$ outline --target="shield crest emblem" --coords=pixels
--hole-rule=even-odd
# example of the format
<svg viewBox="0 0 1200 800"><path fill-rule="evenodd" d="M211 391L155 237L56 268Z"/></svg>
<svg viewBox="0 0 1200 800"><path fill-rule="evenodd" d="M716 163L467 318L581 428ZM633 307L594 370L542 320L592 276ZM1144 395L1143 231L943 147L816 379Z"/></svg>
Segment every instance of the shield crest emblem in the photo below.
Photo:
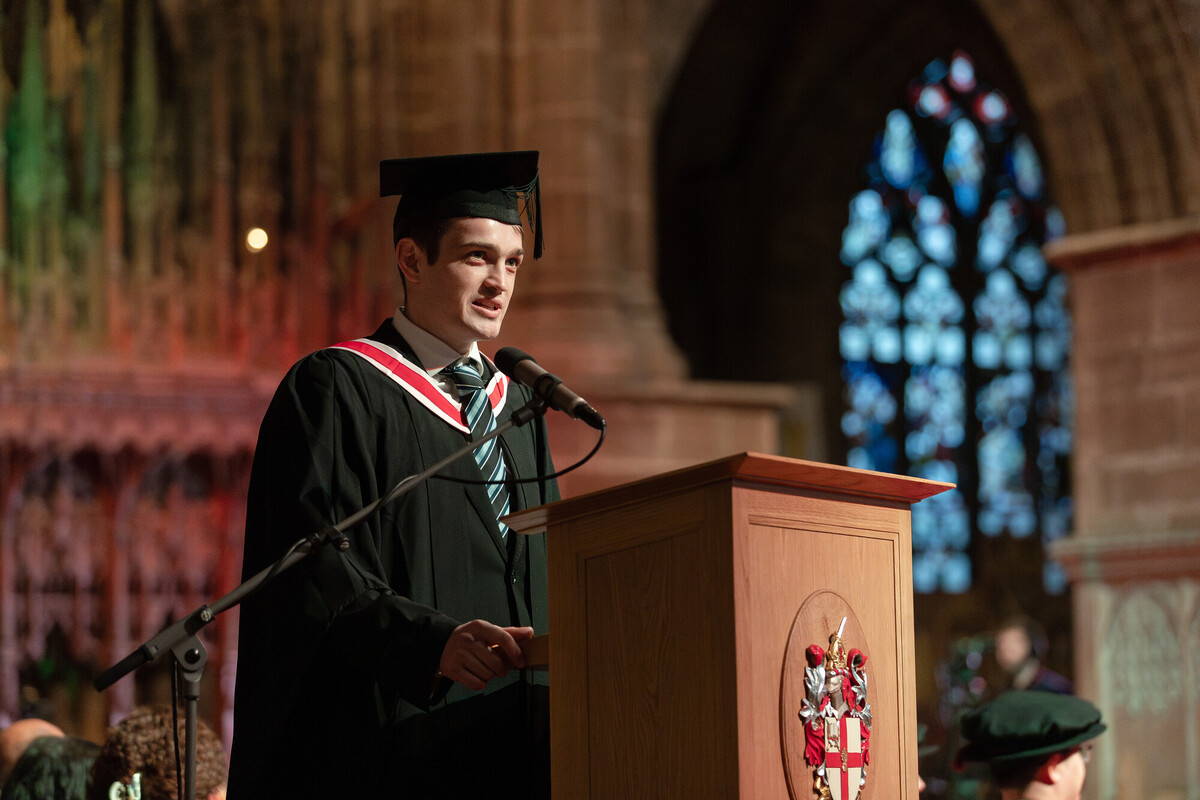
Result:
<svg viewBox="0 0 1200 800"><path fill-rule="evenodd" d="M796 743L802 746L804 760L812 769L812 790L820 800L856 800L860 797L870 763L871 709L867 696L866 654L856 647L847 651L842 639L846 617L837 632L830 635L828 650L814 643L805 650L804 688L805 694L796 713L802 723L803 739ZM792 784L792 797L800 796Z"/></svg>
<svg viewBox="0 0 1200 800"><path fill-rule="evenodd" d="M863 772L863 761L861 719L843 716L839 719L825 719L825 764L827 785L833 800L857 800Z"/></svg>

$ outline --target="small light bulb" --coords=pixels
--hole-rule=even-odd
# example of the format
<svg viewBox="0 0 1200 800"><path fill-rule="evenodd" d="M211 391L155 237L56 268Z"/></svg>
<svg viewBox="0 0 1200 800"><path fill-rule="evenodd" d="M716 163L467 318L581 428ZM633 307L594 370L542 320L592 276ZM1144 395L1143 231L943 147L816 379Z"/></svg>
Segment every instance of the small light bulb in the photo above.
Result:
<svg viewBox="0 0 1200 800"><path fill-rule="evenodd" d="M246 247L252 252L256 253L262 251L267 245L269 236L266 231L259 227L255 227L248 230L245 237Z"/></svg>

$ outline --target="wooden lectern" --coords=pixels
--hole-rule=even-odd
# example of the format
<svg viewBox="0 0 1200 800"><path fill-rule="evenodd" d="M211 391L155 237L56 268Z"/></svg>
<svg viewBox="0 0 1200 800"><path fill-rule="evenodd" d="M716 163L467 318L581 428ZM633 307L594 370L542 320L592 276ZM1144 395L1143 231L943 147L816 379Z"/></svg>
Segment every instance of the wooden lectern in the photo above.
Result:
<svg viewBox="0 0 1200 800"><path fill-rule="evenodd" d="M551 633L549 638L553 797L566 800L640 798L730 799L816 798L812 769L805 761L799 709L804 696L804 651L809 644L824 645L845 617L844 642L865 654L871 716L869 761L859 800L917 800L917 774L910 524L910 504L953 487L949 484L751 453L746 453L511 515L507 523L524 533L547 530Z"/></svg>

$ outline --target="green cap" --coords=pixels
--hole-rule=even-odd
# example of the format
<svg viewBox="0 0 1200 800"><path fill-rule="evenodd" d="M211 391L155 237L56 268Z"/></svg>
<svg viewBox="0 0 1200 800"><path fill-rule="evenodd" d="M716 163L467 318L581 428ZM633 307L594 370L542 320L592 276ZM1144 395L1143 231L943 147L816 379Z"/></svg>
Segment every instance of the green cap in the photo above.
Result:
<svg viewBox="0 0 1200 800"><path fill-rule="evenodd" d="M1043 691L1015 690L1004 693L989 703L964 715L961 721L962 736L968 743L956 754L956 763L975 761L1002 762L1045 756L1070 749L1101 734L1107 727L1101 720L1101 712L1088 701L1073 696Z"/></svg>
<svg viewBox="0 0 1200 800"><path fill-rule="evenodd" d="M394 242L405 237L415 224L429 223L457 217L481 217L519 226L524 214L534 235L533 258L540 258L543 250L537 151L489 152L385 160L380 162L380 196L400 195L393 224Z"/></svg>

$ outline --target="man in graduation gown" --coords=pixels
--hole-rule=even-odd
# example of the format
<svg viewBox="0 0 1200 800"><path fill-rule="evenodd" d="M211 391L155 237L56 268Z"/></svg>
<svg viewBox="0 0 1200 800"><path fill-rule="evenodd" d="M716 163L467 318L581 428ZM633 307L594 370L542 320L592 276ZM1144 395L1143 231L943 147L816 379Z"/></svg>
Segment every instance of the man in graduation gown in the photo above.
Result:
<svg viewBox="0 0 1200 800"><path fill-rule="evenodd" d="M242 604L229 797L233 800L265 798L547 797L550 791L546 673L525 669L518 641L547 631L546 561L543 537L509 533L497 514L558 499L544 423L540 418L500 436L506 507L491 499L481 465L469 454L348 531L348 550L324 546ZM441 371L467 359L481 378L492 415L500 425L531 398L528 390L499 373L475 344L498 336L525 253L520 211L530 218L537 199L536 152L395 160L381 163L381 194L401 194L394 225L397 261L405 287L405 306L368 337L320 350L295 364L280 386L262 423L250 484L243 569L247 577L272 564L298 539L346 518L472 439L472 425L453 376ZM533 219L535 258L541 254L540 219Z"/></svg>

